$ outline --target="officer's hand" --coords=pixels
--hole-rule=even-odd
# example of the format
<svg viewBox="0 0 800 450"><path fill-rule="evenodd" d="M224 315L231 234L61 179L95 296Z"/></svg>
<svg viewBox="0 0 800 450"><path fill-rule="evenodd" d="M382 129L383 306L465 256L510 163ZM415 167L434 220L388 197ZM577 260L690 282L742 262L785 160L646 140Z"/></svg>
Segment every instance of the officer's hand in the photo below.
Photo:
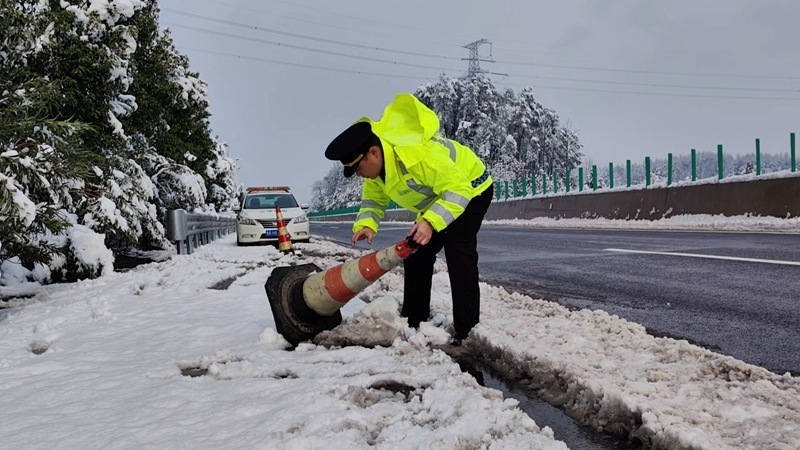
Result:
<svg viewBox="0 0 800 450"><path fill-rule="evenodd" d="M354 234L351 240L351 247L353 247L357 242L361 240L366 239L371 246L373 235L373 230L367 227L362 228Z"/></svg>
<svg viewBox="0 0 800 450"><path fill-rule="evenodd" d="M420 246L425 245L430 241L433 233L433 229L430 223L427 220L423 219L414 225L410 231L407 236L412 236L413 241L420 245Z"/></svg>

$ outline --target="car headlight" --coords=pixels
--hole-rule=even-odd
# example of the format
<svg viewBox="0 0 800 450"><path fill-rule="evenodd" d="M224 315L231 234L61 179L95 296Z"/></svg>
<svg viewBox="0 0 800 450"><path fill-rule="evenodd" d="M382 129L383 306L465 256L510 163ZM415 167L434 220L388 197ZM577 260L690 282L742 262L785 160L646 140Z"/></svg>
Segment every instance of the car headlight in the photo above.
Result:
<svg viewBox="0 0 800 450"><path fill-rule="evenodd" d="M242 216L238 216L238 223L244 225L258 225L258 222L254 219Z"/></svg>
<svg viewBox="0 0 800 450"><path fill-rule="evenodd" d="M306 215L304 214L293 219L293 222L296 223L304 223L308 221L308 219Z"/></svg>

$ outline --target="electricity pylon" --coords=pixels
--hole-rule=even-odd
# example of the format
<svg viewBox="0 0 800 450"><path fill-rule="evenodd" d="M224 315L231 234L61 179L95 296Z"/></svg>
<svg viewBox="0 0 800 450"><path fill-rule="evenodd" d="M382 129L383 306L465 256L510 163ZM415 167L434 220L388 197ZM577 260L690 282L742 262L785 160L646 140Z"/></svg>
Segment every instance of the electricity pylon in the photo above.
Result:
<svg viewBox="0 0 800 450"><path fill-rule="evenodd" d="M489 62L496 62L492 59L492 45L490 41L486 39L480 39L462 47L470 50L470 58L462 58L462 60L469 60L468 71L460 78L471 78L483 73L489 73L499 75L508 75L488 71L480 68L480 61ZM479 54L479 47L484 44L489 44L490 47L488 59L481 58Z"/></svg>

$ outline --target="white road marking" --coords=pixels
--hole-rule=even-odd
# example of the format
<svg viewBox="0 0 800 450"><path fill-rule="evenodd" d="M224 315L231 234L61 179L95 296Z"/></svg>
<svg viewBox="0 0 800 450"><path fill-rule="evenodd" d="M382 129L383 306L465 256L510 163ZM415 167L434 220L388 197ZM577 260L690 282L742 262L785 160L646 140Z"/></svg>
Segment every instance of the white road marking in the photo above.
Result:
<svg viewBox="0 0 800 450"><path fill-rule="evenodd" d="M790 261L772 260L724 256L684 253L668 252L646 251L632 250L608 248L606 251L625 253L646 254L689 257L738 261L784 265L800 266L800 262Z"/></svg>

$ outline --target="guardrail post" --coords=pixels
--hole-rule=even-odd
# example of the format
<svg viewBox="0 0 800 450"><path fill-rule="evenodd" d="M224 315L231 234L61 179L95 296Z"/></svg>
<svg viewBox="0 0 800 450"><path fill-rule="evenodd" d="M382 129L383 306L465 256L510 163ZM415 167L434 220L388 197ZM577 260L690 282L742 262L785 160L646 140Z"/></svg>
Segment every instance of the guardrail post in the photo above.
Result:
<svg viewBox="0 0 800 450"><path fill-rule="evenodd" d="M645 158L645 167L646 177L645 175L646 181L646 186L650 186L651 183L650 158L649 156Z"/></svg>
<svg viewBox="0 0 800 450"><path fill-rule="evenodd" d="M672 183L673 161L673 157L672 153L668 153L668 171L667 186L670 186Z"/></svg>
<svg viewBox="0 0 800 450"><path fill-rule="evenodd" d="M499 181L494 183L495 185L495 191L496 199L499 200L500 200L502 193L501 189L501 185Z"/></svg>
<svg viewBox="0 0 800 450"><path fill-rule="evenodd" d="M557 193L559 189L558 182L558 175L555 169L552 175L553 179L553 192L556 193Z"/></svg>
<svg viewBox="0 0 800 450"><path fill-rule="evenodd" d="M571 170L567 169L569 170L566 170L565 179L565 189L567 193L569 193L571 189Z"/></svg>
<svg viewBox="0 0 800 450"><path fill-rule="evenodd" d="M537 191L536 186L536 179L535 175L531 175L531 180L530 178L531 184L531 188L532 196L536 196Z"/></svg>
<svg viewBox="0 0 800 450"><path fill-rule="evenodd" d="M584 189L584 169L583 167L579 167L578 172L578 176L579 180L578 182L579 188L579 192L582 192Z"/></svg>
<svg viewBox="0 0 800 450"><path fill-rule="evenodd" d="M522 195L523 197L527 197L527 178L523 177L521 180L522 184Z"/></svg>
<svg viewBox="0 0 800 450"><path fill-rule="evenodd" d="M796 172L796 153L795 138L795 134L793 131L790 135L791 158L791 172Z"/></svg>
<svg viewBox="0 0 800 450"><path fill-rule="evenodd" d="M696 170L697 166L696 149L691 149L691 159L692 181L696 181L697 177L697 172Z"/></svg>
<svg viewBox="0 0 800 450"><path fill-rule="evenodd" d="M504 181L504 185L505 199L506 201L509 197L509 193L508 188L509 190L508 184L508 180Z"/></svg>
<svg viewBox="0 0 800 450"><path fill-rule="evenodd" d="M518 195L517 183L517 179L514 179L513 182L513 193L512 198L516 198Z"/></svg>
<svg viewBox="0 0 800 450"><path fill-rule="evenodd" d="M543 195L547 194L547 175L544 173L542 173L542 191Z"/></svg>
<svg viewBox="0 0 800 450"><path fill-rule="evenodd" d="M181 209L167 211L165 219L166 223L166 235L167 239L174 243L177 249L177 253L181 254L180 242L188 237L188 231L187 214L185 210Z"/></svg>
<svg viewBox="0 0 800 450"><path fill-rule="evenodd" d="M593 164L592 168L593 186L593 190L597 190L598 186L597 166Z"/></svg>
<svg viewBox="0 0 800 450"><path fill-rule="evenodd" d="M722 144L717 145L718 161L718 179L721 180L724 178L723 167L723 148Z"/></svg>
<svg viewBox="0 0 800 450"><path fill-rule="evenodd" d="M631 180L632 176L631 169L631 160L626 160L626 171L627 187L631 187Z"/></svg>
<svg viewBox="0 0 800 450"><path fill-rule="evenodd" d="M614 169L613 162L610 162L609 165L609 180L610 188L613 189L614 187Z"/></svg>
<svg viewBox="0 0 800 450"><path fill-rule="evenodd" d="M756 175L761 175L761 152L760 139L756 138L755 140L756 152Z"/></svg>

